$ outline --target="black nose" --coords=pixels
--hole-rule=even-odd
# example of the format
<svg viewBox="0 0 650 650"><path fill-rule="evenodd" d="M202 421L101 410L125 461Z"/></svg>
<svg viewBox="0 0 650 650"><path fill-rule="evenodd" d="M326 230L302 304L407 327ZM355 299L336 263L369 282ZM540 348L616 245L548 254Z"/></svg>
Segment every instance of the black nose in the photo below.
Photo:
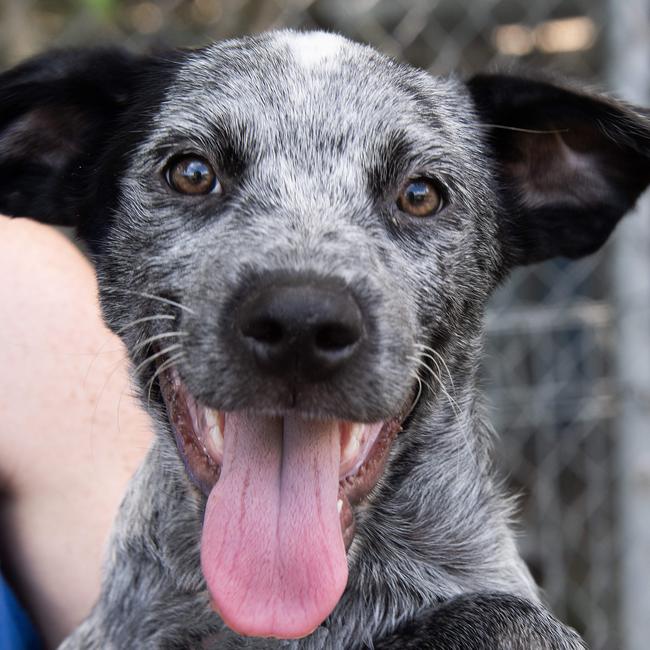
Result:
<svg viewBox="0 0 650 650"><path fill-rule="evenodd" d="M356 300L345 288L315 281L296 285L273 285L266 287L250 298L244 301L238 312L238 333L248 353L252 354L259 367L266 373L281 377L290 377L296 380L319 381L330 377L352 358L361 340L363 333L363 318Z"/></svg>

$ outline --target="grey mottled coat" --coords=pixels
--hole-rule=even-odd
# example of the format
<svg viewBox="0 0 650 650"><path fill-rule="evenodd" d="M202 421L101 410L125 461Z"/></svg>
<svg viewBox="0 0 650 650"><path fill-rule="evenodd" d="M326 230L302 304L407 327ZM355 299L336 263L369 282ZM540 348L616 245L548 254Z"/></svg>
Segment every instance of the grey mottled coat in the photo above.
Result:
<svg viewBox="0 0 650 650"><path fill-rule="evenodd" d="M581 649L582 641L547 611L516 548L510 521L512 511L490 464L491 431L483 416L477 380L484 308L491 292L513 267L557 256L580 257L598 248L649 182L650 127L647 115L617 102L549 81L497 75L479 76L467 83L454 78L437 78L334 35L284 32L218 43L202 50L139 58L115 51L63 52L33 60L0 76L0 167L11 170L0 186L0 211L75 224L94 253L105 320L125 341L136 367L153 351L139 342L167 331L187 331L176 366L191 392L204 403L219 409L283 410L283 383L242 369L242 360L217 327L237 296L271 273L337 278L357 296L373 326L367 352L337 381L306 387L295 408L316 416L372 422L394 416L419 386L419 399L395 442L383 477L357 515L357 534L348 553L349 577L346 591L330 617L311 635L300 640L245 639L226 628L210 608L198 558L205 497L186 476L157 387L148 396L155 366L144 364L136 379L157 426L157 441L131 484L116 522L99 603L62 649L209 648L542 649ZM171 156L196 151L220 169L220 197L173 196L162 172ZM407 178L435 178L445 205L434 217L413 218L396 207L396 196ZM173 315L173 321L142 320L155 314ZM25 145L37 133L41 144L36 152Z"/></svg>

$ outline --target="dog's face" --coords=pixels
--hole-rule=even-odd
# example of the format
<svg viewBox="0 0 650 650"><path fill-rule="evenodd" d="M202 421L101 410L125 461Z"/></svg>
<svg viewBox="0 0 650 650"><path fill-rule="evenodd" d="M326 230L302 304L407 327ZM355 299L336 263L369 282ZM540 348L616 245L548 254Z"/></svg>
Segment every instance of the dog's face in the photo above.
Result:
<svg viewBox="0 0 650 650"><path fill-rule="evenodd" d="M219 611L233 628L253 635L302 636L320 623L338 601L347 581L346 547L353 541L356 509L362 506L377 482L393 441L418 392L418 364L434 341L451 345L451 330L461 337L474 336L480 309L498 271L493 194L486 191L479 125L467 128L462 119L472 110L464 87L388 61L374 51L332 35L280 34L259 39L242 48L241 41L217 45L182 60L145 137L136 144L120 177L115 221L99 262L107 313L114 329L156 314L175 314L175 320L149 321L146 331L162 337L140 348L136 330L129 335L135 360L149 381L158 367L166 403L189 474L209 497L202 543L204 571ZM253 567L256 597L241 587ZM157 302L146 295L160 296L183 307ZM165 365L146 364L153 351ZM281 612L303 610L292 622ZM277 597L279 584L290 593Z"/></svg>
<svg viewBox="0 0 650 650"><path fill-rule="evenodd" d="M80 220L79 228L95 252L103 306L108 323L127 342L145 398L169 421L162 435L174 435L190 481L207 497L201 549L203 570L216 608L231 627L245 634L293 637L307 635L333 610L347 584L347 550L384 499L395 498L390 470L399 461L404 481L418 472L418 459L407 454L411 424L446 397L449 372L461 391L473 381L481 315L490 291L512 266L560 255L575 257L596 250L648 183L648 119L621 105L542 82L483 76L467 85L457 80L435 78L335 35L282 32L177 54L167 60L122 58L108 52L82 61L64 58L48 71L44 60L5 75L13 94L0 92L0 166L11 173L0 189L0 209L53 219L53 198L61 219ZM46 124L44 150L34 156L25 145ZM422 369L430 368L438 383L422 384ZM419 424L420 438L436 435ZM18 88L27 99L13 103Z"/></svg>

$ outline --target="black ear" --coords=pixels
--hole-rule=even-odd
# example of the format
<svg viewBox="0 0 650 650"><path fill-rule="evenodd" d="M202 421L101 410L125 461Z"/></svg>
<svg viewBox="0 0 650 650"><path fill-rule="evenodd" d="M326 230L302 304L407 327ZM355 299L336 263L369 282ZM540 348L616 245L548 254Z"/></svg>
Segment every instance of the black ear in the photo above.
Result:
<svg viewBox="0 0 650 650"><path fill-rule="evenodd" d="M112 131L113 126L128 105L143 59L116 49L87 50L47 52L0 75L0 212L14 216L30 216L46 222L74 225L78 219L71 196L83 190L83 178Z"/></svg>
<svg viewBox="0 0 650 650"><path fill-rule="evenodd" d="M511 265L532 263L558 256L575 258L592 253L604 243L622 216L631 209L650 181L650 120L647 112L608 98L550 82L505 75L478 75L467 83L489 136L489 143L496 160L504 213L500 215L500 233L506 258Z"/></svg>

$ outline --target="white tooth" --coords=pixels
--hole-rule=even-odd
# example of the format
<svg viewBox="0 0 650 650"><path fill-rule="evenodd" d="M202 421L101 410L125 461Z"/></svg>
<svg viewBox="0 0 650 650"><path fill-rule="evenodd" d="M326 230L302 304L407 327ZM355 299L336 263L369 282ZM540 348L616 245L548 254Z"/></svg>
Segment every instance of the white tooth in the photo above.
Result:
<svg viewBox="0 0 650 650"><path fill-rule="evenodd" d="M218 411L215 411L205 408L205 419L210 439L215 451L219 452L223 452L223 443L224 445L223 432L220 426L220 415Z"/></svg>
<svg viewBox="0 0 650 650"><path fill-rule="evenodd" d="M219 427L215 427L210 430L210 435L212 443L218 452L223 452L223 438L218 428Z"/></svg>
<svg viewBox="0 0 650 650"><path fill-rule="evenodd" d="M355 458L359 450L358 439L351 437L346 446L342 457L342 461L345 462Z"/></svg>
<svg viewBox="0 0 650 650"><path fill-rule="evenodd" d="M337 502L337 510L340 515L343 506L343 502L340 498Z"/></svg>
<svg viewBox="0 0 650 650"><path fill-rule="evenodd" d="M358 455L362 440L365 427L364 424L355 423L350 429L349 438L342 454L342 462L354 459Z"/></svg>
<svg viewBox="0 0 650 650"><path fill-rule="evenodd" d="M361 423L355 423L352 428L351 432L351 436L355 438L360 442L365 432L366 425Z"/></svg>
<svg viewBox="0 0 650 650"><path fill-rule="evenodd" d="M217 419L216 414L219 413L212 410L208 408L204 408L204 415L207 426L210 428L217 425Z"/></svg>

